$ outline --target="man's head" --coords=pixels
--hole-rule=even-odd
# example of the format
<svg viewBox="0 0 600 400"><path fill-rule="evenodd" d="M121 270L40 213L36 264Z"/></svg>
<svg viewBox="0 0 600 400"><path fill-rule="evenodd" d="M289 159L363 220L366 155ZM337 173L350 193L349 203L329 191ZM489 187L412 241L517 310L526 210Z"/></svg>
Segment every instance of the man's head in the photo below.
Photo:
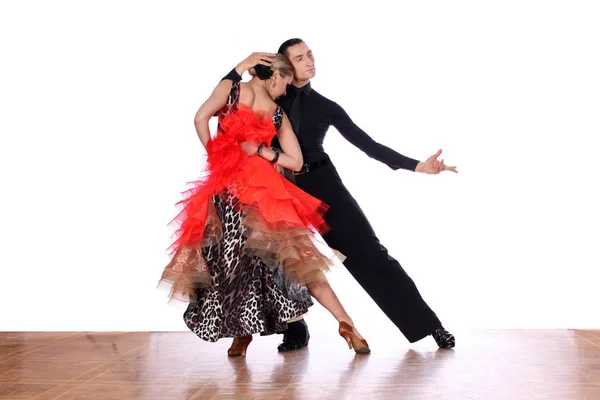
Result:
<svg viewBox="0 0 600 400"><path fill-rule="evenodd" d="M311 50L302 39L296 38L285 41L279 48L278 52L287 56L294 67L294 80L299 82L311 80L315 75L315 61Z"/></svg>

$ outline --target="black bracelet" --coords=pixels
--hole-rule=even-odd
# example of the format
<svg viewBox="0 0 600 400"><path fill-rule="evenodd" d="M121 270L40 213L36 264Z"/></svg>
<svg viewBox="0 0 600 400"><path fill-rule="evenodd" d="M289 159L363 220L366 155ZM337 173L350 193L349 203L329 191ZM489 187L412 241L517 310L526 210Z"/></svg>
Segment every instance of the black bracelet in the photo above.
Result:
<svg viewBox="0 0 600 400"><path fill-rule="evenodd" d="M266 146L266 143L264 142L262 143L261 143L257 149L257 155L262 158L262 148Z"/></svg>
<svg viewBox="0 0 600 400"><path fill-rule="evenodd" d="M278 161L280 154L280 150L276 148L271 148L271 150L275 152L275 157L270 161L273 165L274 164Z"/></svg>

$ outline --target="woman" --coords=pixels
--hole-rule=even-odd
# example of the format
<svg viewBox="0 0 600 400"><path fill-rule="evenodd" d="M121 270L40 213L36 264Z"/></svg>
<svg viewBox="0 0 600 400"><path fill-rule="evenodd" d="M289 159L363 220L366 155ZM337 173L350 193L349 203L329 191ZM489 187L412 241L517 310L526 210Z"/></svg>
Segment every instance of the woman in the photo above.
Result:
<svg viewBox="0 0 600 400"><path fill-rule="evenodd" d="M184 315L185 324L204 341L216 341L223 337L233 337L234 341L227 353L231 356L244 355L254 333L268 335L285 329L287 321L305 313L312 304L311 294L340 322L339 333L356 352L370 352L368 344L359 334L323 274L333 264L334 252L327 256L315 247L316 233L323 233L328 229L322 217L328 206L297 188L276 171L276 166L296 171L301 169L303 162L299 145L288 118L274 100L284 94L293 77L293 68L286 56L278 55L273 59L271 67L259 65L251 71L252 79L246 83L221 81L210 97L199 109L195 118L196 131L208 155L208 178L196 182L181 202L184 210L173 220L179 224L172 250L173 258L164 271L160 282L171 284L170 297L191 302ZM218 112L218 133L212 139L209 130L209 119ZM283 151L269 147L276 134Z"/></svg>

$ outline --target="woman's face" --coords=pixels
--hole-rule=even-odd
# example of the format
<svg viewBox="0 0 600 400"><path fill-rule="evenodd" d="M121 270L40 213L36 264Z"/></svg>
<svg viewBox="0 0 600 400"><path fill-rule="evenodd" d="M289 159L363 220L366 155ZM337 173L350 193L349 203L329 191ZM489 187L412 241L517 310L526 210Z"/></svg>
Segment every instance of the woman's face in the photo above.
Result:
<svg viewBox="0 0 600 400"><path fill-rule="evenodd" d="M269 94L273 100L275 100L280 97L286 94L286 89L288 85L292 83L292 76L282 76L278 70L276 70L271 78L272 82L269 89Z"/></svg>

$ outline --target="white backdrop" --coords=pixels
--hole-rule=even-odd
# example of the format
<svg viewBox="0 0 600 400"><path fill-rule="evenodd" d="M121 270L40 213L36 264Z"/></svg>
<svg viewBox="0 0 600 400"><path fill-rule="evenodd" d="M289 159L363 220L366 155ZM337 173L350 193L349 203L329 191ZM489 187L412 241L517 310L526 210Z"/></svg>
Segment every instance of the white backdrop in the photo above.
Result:
<svg viewBox="0 0 600 400"><path fill-rule="evenodd" d="M599 211L597 137L600 132L600 8L595 1L523 1L486 2L461 0L416 2L351 1L251 2L229 1L230 7L207 1L5 1L0 4L0 126L1 226L0 330L185 330L178 307L170 306L156 284L166 262L170 231L167 227L186 181L195 179L201 170L203 150L192 125L195 112L224 74L253 51L275 51L286 38L302 37L314 51L318 71L312 87L343 106L356 122L377 140L409 156L423 159L441 148L447 163L458 166L460 173L431 176L390 169L364 155L331 129L324 144L348 187L365 210L381 240L415 280L422 294L448 328L600 328L598 277ZM394 327L343 268L338 268L329 278L363 334ZM307 317L313 329L335 327L335 321L317 304Z"/></svg>

